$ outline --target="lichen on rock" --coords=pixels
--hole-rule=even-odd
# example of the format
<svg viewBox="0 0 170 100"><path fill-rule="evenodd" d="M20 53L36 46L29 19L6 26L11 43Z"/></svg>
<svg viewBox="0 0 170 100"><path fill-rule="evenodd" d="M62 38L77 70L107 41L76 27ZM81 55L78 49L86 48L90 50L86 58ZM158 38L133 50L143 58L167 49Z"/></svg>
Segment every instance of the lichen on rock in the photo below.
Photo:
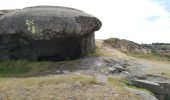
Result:
<svg viewBox="0 0 170 100"><path fill-rule="evenodd" d="M72 59L87 55L89 53L94 51L95 47L94 32L99 30L102 24L100 20L95 17L80 10L75 9L66 7L50 6L37 6L35 7L28 7L23 9L12 11L1 16L0 19L0 56L1 54L0 60L17 60L21 59L32 60L59 60Z"/></svg>

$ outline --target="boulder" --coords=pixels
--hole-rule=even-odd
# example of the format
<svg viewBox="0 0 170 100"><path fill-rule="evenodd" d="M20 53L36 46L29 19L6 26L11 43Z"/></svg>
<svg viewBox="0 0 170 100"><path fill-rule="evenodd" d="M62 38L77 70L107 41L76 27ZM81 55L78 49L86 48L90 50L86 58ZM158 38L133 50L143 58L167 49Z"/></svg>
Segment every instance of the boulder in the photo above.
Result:
<svg viewBox="0 0 170 100"><path fill-rule="evenodd" d="M0 10L0 17L5 14L9 12L11 12L16 10L18 9L12 9L14 10L10 9L12 10Z"/></svg>
<svg viewBox="0 0 170 100"><path fill-rule="evenodd" d="M147 92L133 88L126 88L127 90L141 97L141 100L159 100L154 96L152 95Z"/></svg>
<svg viewBox="0 0 170 100"><path fill-rule="evenodd" d="M73 59L87 55L95 50L95 45L94 32L99 30L102 24L100 20L95 17L84 12L80 10L75 9L66 7L50 6L37 6L33 7L28 7L23 9L17 10L7 13L0 17L0 56L0 61L9 60L32 60L34 61L51 60L55 61Z"/></svg>
<svg viewBox="0 0 170 100"><path fill-rule="evenodd" d="M4 14L5 13L0 11L0 18L3 14L4 16Z"/></svg>
<svg viewBox="0 0 170 100"><path fill-rule="evenodd" d="M168 82L160 82L159 85L160 83L160 87L161 85L164 89L164 100L170 100L170 83Z"/></svg>
<svg viewBox="0 0 170 100"><path fill-rule="evenodd" d="M164 88L157 83L145 80L140 80L136 79L138 80L131 80L130 83L131 81L130 85L137 86L138 87L147 89L155 94L156 97L160 100L164 100Z"/></svg>

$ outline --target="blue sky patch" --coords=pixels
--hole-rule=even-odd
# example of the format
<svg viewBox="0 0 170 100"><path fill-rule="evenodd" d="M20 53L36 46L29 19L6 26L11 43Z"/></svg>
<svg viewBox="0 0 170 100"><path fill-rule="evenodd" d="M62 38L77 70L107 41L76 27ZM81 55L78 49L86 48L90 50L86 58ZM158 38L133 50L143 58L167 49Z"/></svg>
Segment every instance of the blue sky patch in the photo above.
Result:
<svg viewBox="0 0 170 100"><path fill-rule="evenodd" d="M169 12L170 12L170 0L151 0L157 2L162 6Z"/></svg>
<svg viewBox="0 0 170 100"><path fill-rule="evenodd" d="M148 17L147 20L150 21L155 21L159 19L161 17L159 16L150 16L152 17Z"/></svg>

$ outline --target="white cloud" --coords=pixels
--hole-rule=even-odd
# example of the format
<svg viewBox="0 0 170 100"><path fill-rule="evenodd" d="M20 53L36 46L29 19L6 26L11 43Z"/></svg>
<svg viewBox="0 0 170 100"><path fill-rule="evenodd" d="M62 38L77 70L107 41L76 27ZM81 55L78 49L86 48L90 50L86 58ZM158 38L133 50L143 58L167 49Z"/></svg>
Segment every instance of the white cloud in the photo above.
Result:
<svg viewBox="0 0 170 100"><path fill-rule="evenodd" d="M22 8L26 6L43 5L47 5L66 6L75 8L80 9L86 12L94 15L100 19L103 23L102 29L98 32L96 32L96 37L99 38L104 38L115 37L124 38L138 42L143 42L147 43L154 42L170 42L170 17L169 19L170 14L161 6L156 3L149 0L0 0L0 9L15 8ZM146 19L153 16L159 16L158 20L150 21Z"/></svg>

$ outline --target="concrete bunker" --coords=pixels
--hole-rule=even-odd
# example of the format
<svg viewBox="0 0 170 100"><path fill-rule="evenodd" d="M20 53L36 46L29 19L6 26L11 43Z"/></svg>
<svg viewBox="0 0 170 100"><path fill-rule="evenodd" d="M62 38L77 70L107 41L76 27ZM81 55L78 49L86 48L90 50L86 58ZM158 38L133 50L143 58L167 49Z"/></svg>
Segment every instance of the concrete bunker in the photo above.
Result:
<svg viewBox="0 0 170 100"><path fill-rule="evenodd" d="M64 7L48 6L38 6L34 7L30 7L18 10L13 11L5 14L0 18L0 56L0 61L11 60L19 60L42 61L46 60L55 61L59 61L64 60L75 59L80 57L85 56L95 50L95 43L94 32L100 29L101 25L102 25L100 21L95 17L84 12L76 9Z"/></svg>

